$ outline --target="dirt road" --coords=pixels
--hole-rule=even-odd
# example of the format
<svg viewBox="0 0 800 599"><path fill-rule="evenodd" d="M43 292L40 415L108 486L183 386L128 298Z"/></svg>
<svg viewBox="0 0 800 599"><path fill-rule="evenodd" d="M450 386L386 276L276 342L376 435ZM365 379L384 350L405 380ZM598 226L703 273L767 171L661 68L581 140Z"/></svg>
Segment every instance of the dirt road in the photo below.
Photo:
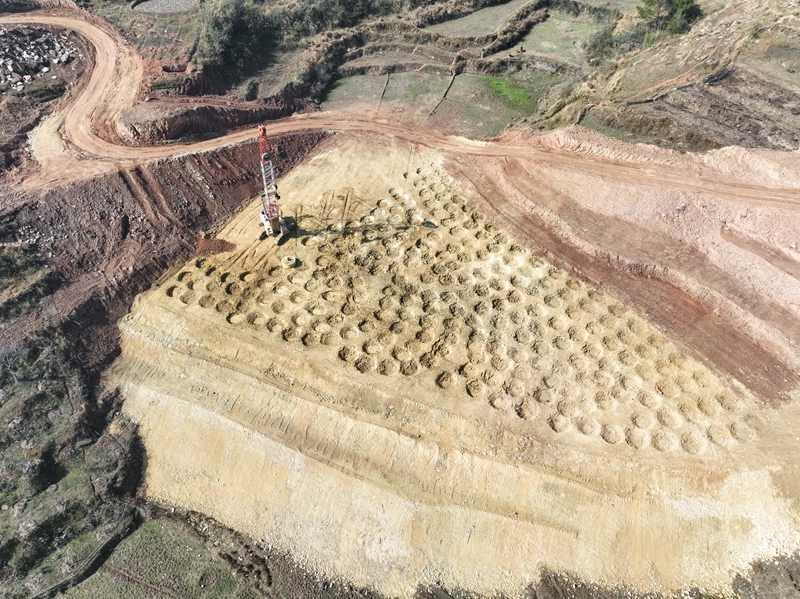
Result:
<svg viewBox="0 0 800 599"><path fill-rule="evenodd" d="M535 169L559 169L577 176L599 178L610 187L657 191L666 195L677 192L706 194L756 209L775 208L794 211L800 209L800 188L756 182L736 167L725 171L686 160L681 166L631 159L584 148L525 144L512 141L475 141L373 119L368 113L320 112L269 122L270 135L300 131L333 130L385 135L431 148L471 165L464 174L467 181L478 176L485 182L475 187L487 197L488 209L516 230L522 222L531 230L524 236L547 252L560 255L578 271L608 285L616 295L630 299L682 341L762 397L788 399L788 393L799 384L793 364L800 338L795 307L776 303L711 262L694 247L671 237L586 208L537 179ZM86 38L94 50L92 75L62 100L62 106L33 133L30 146L40 169L22 181L22 186L38 191L104 174L129 171L156 159L204 152L253 139L252 127L205 141L141 147L125 145L115 129L119 115L136 101L143 74L142 58L110 26L87 12L62 9L2 16L1 24L26 23L72 29ZM691 280L698 281L717 296L712 306L700 305L703 299L676 287L674 281L652 279L652 273L634 285L636 277L619 265L601 264L583 249L573 246L567 248L552 229L548 230L503 191L507 189L557 213L562 221L585 233L583 241L592 246L595 254L622 255L646 268L663 264ZM761 351L767 338L750 339L763 322L782 335L780 351ZM747 334L726 305L746 313L754 325ZM781 255L780 269L791 274L797 266L790 256ZM713 350L721 344L742 350L721 352ZM649 294L633 292L649 285Z"/></svg>
<svg viewBox="0 0 800 599"><path fill-rule="evenodd" d="M32 139L33 156L43 165L40 173L26 181L26 187L42 188L104 173L122 167L131 167L147 160L187 153L201 152L253 138L252 128L202 142L145 147L122 145L116 138L116 116L135 101L143 73L143 63L136 51L108 27L83 13L72 11L55 14L45 11L0 16L0 24L22 23L55 26L74 30L84 36L95 49L95 63L91 77L72 97L71 101L41 126ZM446 136L430 131L413 130L381 120L374 120L363 114L324 112L297 116L270 123L267 130L272 134L318 129L358 131L386 134L448 152L485 156L533 159L543 163L581 170L621 182L645 184L685 191L707 192L756 205L780 206L800 210L800 189L752 183L697 169L692 171L661 165L643 165L561 151L552 151Z"/></svg>

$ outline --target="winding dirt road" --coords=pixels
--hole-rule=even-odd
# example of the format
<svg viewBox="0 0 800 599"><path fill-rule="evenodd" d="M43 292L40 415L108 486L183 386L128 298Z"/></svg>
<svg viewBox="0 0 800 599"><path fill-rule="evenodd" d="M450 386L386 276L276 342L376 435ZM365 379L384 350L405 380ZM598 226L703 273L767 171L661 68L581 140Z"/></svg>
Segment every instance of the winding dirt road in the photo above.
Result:
<svg viewBox="0 0 800 599"><path fill-rule="evenodd" d="M764 398L787 400L793 389L800 388L798 370L800 335L795 305L783 306L742 285L740 279L719 270L697 251L672 238L631 226L628 222L595 213L562 196L536 178L536 168L555 168L604 180L611 187L654 188L660 192L702 193L747 206L800 210L800 188L766 184L727 175L698 163L683 167L631 161L563 148L546 148L495 141L477 141L420 130L372 117L368 113L318 112L271 122L266 126L270 135L315 130L362 132L385 135L440 150L459 164L465 181L473 181L477 193L485 196L487 209L535 246L636 304L695 351ZM31 150L40 168L21 182L29 190L43 190L74 181L131 168L156 159L202 152L253 139L252 127L209 140L141 147L125 145L116 127L120 114L136 102L145 69L141 57L107 23L83 11L61 9L0 16L0 24L31 24L71 29L85 37L94 49L93 71L31 135ZM602 263L572 242L566 243L539 216L510 199L515 192L551 210L576 231L593 232L582 236L596 254L620 257L643 267L641 274L632 273L623 266ZM658 281L651 271L664 265L700 284L701 290L690 294L666 279ZM790 275L798 265L784 255L780 268ZM780 349L765 350L777 338ZM770 331L756 336L764 324ZM750 332L743 332L743 324L752 325Z"/></svg>
<svg viewBox="0 0 800 599"><path fill-rule="evenodd" d="M128 168L152 159L205 151L253 138L253 127L201 142L143 147L126 145L113 140L118 114L135 102L144 71L141 56L106 24L83 13L55 14L45 11L0 16L1 24L36 24L71 29L85 37L94 48L95 62L91 76L64 108L44 122L32 139L33 154L42 167L40 172L25 183L29 188L42 188L104 173L119 168ZM715 172L649 164L645 165L560 151L545 150L446 136L427 130L415 130L361 114L341 112L321 112L296 116L270 123L267 132L274 134L321 129L378 133L421 144L450 153L483 156L532 159L545 164L581 170L624 183L644 184L684 191L707 192L756 205L780 206L794 210L800 209L800 189L760 184L724 177Z"/></svg>

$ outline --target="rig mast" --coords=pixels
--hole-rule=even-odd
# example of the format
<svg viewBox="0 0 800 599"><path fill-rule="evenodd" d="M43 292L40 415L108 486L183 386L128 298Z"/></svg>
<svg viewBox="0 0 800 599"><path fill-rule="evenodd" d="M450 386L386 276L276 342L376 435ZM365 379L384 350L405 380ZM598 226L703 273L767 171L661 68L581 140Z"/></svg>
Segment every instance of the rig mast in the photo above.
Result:
<svg viewBox="0 0 800 599"><path fill-rule="evenodd" d="M278 201L280 197L275 182L274 169L271 158L272 158L265 126L259 126L259 148L261 169L264 191L261 197L263 210L259 216L268 237L287 234L288 230L286 223L280 215Z"/></svg>

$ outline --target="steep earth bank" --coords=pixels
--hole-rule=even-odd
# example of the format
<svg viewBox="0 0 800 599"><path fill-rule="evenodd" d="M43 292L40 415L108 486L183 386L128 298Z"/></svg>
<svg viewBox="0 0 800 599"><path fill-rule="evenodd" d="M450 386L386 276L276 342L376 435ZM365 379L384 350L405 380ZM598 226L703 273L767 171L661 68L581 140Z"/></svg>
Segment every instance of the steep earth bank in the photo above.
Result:
<svg viewBox="0 0 800 599"><path fill-rule="evenodd" d="M317 109L318 105L312 100L298 96L289 85L281 93L248 106L236 106L230 107L215 105L189 106L172 104L148 103L140 103L124 111L120 117L118 130L122 136L136 143L152 143L178 139L186 136L221 132L258 122L279 119L297 113L309 112Z"/></svg>
<svg viewBox="0 0 800 599"><path fill-rule="evenodd" d="M76 345L84 351L89 365L101 366L115 355L117 339L116 320L126 312L134 295L147 288L172 262L193 252L201 231L226 217L258 193L261 184L256 144L248 142L194 155L162 159L111 174L54 188L43 193L5 191L9 207L0 212L4 224L0 232L3 241L33 243L46 256L48 267L63 283L60 289L33 311L0 329L0 344L12 344L29 332L68 317L74 328ZM326 134L311 132L274 137L277 173L285 173L304 158Z"/></svg>

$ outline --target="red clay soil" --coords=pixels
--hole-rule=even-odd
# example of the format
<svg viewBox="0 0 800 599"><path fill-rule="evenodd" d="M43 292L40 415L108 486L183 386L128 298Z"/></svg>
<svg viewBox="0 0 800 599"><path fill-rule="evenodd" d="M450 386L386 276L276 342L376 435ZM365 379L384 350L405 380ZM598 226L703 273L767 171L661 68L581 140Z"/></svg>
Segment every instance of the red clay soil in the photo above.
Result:
<svg viewBox="0 0 800 599"><path fill-rule="evenodd" d="M220 239L209 239L203 238L198 240L195 252L197 256L208 256L220 253L234 250L236 247L233 243Z"/></svg>
<svg viewBox="0 0 800 599"><path fill-rule="evenodd" d="M0 346L17 342L30 332L69 317L74 322L85 321L86 326L109 326L105 334L114 346L117 335L115 320L123 315L135 294L145 289L172 264L196 251L198 233L231 214L258 193L261 184L256 143L249 142L195 155L163 159L88 180L65 185L43 192L18 192L0 213L0 220L13 224L5 231L21 231L48 252L47 266L65 285L35 309L0 330ZM277 176L282 175L303 159L327 134L311 132L274 137ZM102 314L112 298L122 299L112 314ZM86 335L86 330L77 325L75 333L97 342L97 336ZM105 298L102 303L89 300L99 297Z"/></svg>

